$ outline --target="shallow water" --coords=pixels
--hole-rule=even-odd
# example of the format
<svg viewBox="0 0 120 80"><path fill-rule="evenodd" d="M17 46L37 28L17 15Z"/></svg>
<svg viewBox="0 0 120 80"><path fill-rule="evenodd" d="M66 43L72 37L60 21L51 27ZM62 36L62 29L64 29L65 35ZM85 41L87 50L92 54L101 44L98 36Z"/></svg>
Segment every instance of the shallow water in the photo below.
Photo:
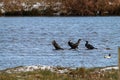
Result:
<svg viewBox="0 0 120 80"><path fill-rule="evenodd" d="M118 65L118 59L117 61L118 55L118 46L120 46L120 17L0 17L0 69L2 69L19 66L30 65L44 65L55 66L76 67L103 67L107 66ZM71 41L76 42L80 37L82 40L79 46L79 49L75 50L69 50L70 47L69 47L67 43L70 39ZM56 40L59 44L62 47L66 49L64 50L56 51L52 45L51 44L52 40ZM84 45L86 40L87 40L96 47L99 49L91 50L87 50ZM105 60L104 55L108 55L110 53L112 55L112 59L106 59ZM110 47L110 50L105 49Z"/></svg>

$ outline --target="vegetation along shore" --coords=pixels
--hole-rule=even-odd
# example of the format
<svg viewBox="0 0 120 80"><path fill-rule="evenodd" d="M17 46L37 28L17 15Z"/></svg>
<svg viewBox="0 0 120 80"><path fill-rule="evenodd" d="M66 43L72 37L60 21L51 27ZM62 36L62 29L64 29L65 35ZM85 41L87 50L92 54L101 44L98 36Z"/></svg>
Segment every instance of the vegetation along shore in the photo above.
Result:
<svg viewBox="0 0 120 80"><path fill-rule="evenodd" d="M18 66L20 67L10 68L5 70L1 70L0 73L0 80L118 80L118 67L114 67L100 68L89 68L91 69L83 68L78 68L74 69L62 67L57 66L59 67L43 66Z"/></svg>
<svg viewBox="0 0 120 80"><path fill-rule="evenodd" d="M120 0L0 0L0 16L119 16L120 14Z"/></svg>

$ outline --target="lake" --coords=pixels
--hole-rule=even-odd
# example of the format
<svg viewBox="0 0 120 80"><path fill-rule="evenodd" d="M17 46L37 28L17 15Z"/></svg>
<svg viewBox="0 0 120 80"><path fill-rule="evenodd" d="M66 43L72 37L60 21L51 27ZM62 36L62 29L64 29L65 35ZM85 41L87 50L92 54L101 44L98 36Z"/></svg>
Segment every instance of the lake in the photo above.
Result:
<svg viewBox="0 0 120 80"><path fill-rule="evenodd" d="M94 67L104 67L109 66L118 65L118 46L120 46L120 17L0 17L0 69L4 69L18 66L37 65L44 65L55 66L70 67L74 68L79 67L85 67L89 68ZM68 45L68 41L72 39L72 42L77 42L78 39L82 39L80 43L79 48L75 50L70 50L70 48ZM87 50L85 46L85 43L86 39L91 44L98 48L98 49L91 50ZM60 46L64 48L64 50L55 50L51 43L53 40L57 40L56 41ZM109 59L104 58L104 56L110 54L113 56Z"/></svg>

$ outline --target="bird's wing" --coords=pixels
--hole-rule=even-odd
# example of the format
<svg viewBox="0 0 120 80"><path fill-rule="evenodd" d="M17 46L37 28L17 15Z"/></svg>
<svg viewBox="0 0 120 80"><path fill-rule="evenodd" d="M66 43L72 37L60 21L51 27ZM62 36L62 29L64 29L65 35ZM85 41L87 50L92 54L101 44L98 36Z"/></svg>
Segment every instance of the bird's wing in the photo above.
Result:
<svg viewBox="0 0 120 80"><path fill-rule="evenodd" d="M72 47L74 44L74 43L69 41L68 44L68 45Z"/></svg>
<svg viewBox="0 0 120 80"><path fill-rule="evenodd" d="M94 48L93 45L89 44L88 45L89 48Z"/></svg>

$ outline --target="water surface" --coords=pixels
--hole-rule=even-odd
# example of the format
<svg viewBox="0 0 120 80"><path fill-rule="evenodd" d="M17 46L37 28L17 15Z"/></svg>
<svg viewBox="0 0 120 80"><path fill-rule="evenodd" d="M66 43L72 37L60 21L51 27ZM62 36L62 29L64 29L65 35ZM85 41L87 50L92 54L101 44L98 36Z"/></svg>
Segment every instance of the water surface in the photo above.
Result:
<svg viewBox="0 0 120 80"><path fill-rule="evenodd" d="M74 67L103 67L108 66L117 65L118 61L117 59L118 57L118 46L120 46L120 17L0 17L0 69L2 69L19 66L32 65L46 65L53 66ZM76 42L80 37L82 40L79 46L79 49L75 50L69 50L70 47L69 47L67 43L70 39L74 42ZM64 50L56 51L52 45L51 44L52 40L56 40L59 44L62 47L66 49ZM85 45L84 47L86 39L88 41L96 47L99 49L91 50L86 50ZM108 55L110 53L112 55L112 59L106 59L105 60L104 55ZM105 49L107 48L111 49L109 50Z"/></svg>

